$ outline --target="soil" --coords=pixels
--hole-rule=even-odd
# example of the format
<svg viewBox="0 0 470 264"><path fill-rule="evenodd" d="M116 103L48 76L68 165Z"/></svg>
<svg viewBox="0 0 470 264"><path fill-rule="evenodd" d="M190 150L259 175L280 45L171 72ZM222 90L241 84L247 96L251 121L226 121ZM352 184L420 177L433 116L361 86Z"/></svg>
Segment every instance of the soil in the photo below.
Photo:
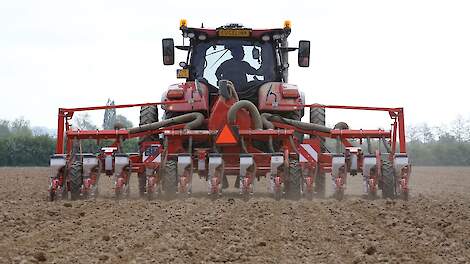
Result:
<svg viewBox="0 0 470 264"><path fill-rule="evenodd" d="M268 195L263 179L257 186L257 195L247 200L239 198L235 189L231 189L219 199L213 200L206 197L204 182L194 178L193 188L196 192L191 197L172 200L147 200L138 198L136 176L132 180L132 195L130 199L114 200L112 192L112 180L105 176L100 181L102 196L95 200L47 202L48 168L0 168L0 263L251 263L470 263L470 168L441 168L414 168L411 181L412 193L409 201L379 199L372 201L361 197L361 176L349 177L347 195L343 201L337 201L332 198L294 201L286 200L276 201Z"/></svg>

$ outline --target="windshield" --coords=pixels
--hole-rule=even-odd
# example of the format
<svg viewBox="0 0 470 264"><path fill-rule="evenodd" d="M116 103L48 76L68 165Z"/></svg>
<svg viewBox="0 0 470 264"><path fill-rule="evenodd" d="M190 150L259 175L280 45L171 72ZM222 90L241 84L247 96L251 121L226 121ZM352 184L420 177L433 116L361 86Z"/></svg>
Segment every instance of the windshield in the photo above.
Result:
<svg viewBox="0 0 470 264"><path fill-rule="evenodd" d="M204 80L213 86L217 86L218 81L224 79L229 80L233 82L237 91L241 91L268 81L276 81L277 79L275 68L276 63L274 50L271 43L262 43L255 41L251 41L232 39L223 39L219 40L213 40L209 42L202 42L195 45L193 51L191 63L194 79Z"/></svg>

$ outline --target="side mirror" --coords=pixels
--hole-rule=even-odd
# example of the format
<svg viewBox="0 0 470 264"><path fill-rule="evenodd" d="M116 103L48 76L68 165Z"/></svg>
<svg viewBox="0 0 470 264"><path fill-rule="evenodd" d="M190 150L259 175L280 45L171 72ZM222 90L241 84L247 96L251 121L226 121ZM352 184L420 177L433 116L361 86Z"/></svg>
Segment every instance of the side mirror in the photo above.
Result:
<svg viewBox="0 0 470 264"><path fill-rule="evenodd" d="M310 41L302 40L300 42L299 40L298 55L298 63L299 67L309 67L310 55Z"/></svg>
<svg viewBox="0 0 470 264"><path fill-rule="evenodd" d="M162 39L163 55L163 64L166 65L173 65L174 63L174 40L171 38L165 38L167 39Z"/></svg>

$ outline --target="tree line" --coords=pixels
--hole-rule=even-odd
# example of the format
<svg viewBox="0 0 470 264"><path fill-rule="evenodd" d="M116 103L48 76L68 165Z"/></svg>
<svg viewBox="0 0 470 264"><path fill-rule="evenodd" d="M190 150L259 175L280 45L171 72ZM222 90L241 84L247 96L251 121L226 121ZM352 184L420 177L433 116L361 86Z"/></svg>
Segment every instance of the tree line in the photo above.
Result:
<svg viewBox="0 0 470 264"><path fill-rule="evenodd" d="M29 121L20 118L13 121L4 120L0 120L0 166L48 166L51 155L55 153L56 141L56 136L44 131L31 128ZM94 140L80 140L79 149L84 153L98 153L102 147L112 144L110 140L103 140L98 143ZM98 126L94 125L89 115L85 114L74 118L73 127L83 130L93 130L98 129ZM113 117L104 120L103 127L110 129L115 126L115 123L119 122L120 126L126 128L132 127L132 123L121 115L114 115ZM127 153L132 152L138 152L138 138L132 138L124 141L122 145L122 151Z"/></svg>
<svg viewBox="0 0 470 264"><path fill-rule="evenodd" d="M407 142L408 152L414 166L470 166L470 120L459 117L449 124L433 127L425 123L413 126L407 127ZM0 166L48 166L50 155L54 154L56 141L55 136L45 133L39 133L31 128L29 121L20 118L12 121L0 120ZM106 113L104 119L102 127L110 129L118 122L121 127L132 127L132 123L123 116L111 111ZM99 128L91 120L89 115L85 114L74 117L74 127L87 130ZM93 140L81 140L81 146L82 152L98 152L102 146L108 145L110 141L101 141L99 145ZM123 152L138 152L138 139L130 139L123 142ZM111 100L110 104L115 104Z"/></svg>
<svg viewBox="0 0 470 264"><path fill-rule="evenodd" d="M413 126L407 128L408 151L412 159L413 164L425 166L470 166L470 119L466 119L459 115L455 120L448 124L432 127L425 123Z"/></svg>

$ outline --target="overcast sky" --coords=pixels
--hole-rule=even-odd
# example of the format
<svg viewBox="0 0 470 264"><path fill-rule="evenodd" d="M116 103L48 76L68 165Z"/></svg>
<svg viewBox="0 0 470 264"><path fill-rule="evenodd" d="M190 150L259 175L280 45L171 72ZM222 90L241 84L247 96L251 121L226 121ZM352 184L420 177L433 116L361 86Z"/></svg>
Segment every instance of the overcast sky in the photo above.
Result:
<svg viewBox="0 0 470 264"><path fill-rule="evenodd" d="M253 28L282 27L284 19L292 20L291 46L295 46L299 39L311 40L311 68L296 67L296 54L291 54L290 83L297 84L306 94L309 103L405 107L406 123L415 124L426 122L435 125L446 123L459 115L470 117L470 20L470 1L350 1L283 1L284 5L275 1L114 1L46 1L0 0L0 119L12 119L22 116L34 125L55 128L58 107L75 107L105 104L108 96L118 103L133 103L159 101L161 94L168 85L179 81L175 77L176 66L163 67L161 55L161 38L172 37L180 44L179 18L186 18L190 27L199 27L203 21L205 27L215 27L231 22L239 22ZM374 128L388 126L389 120L385 114L357 115L353 112L329 111L327 119L330 124L345 120L354 128ZM137 109L133 111L117 111L137 123L139 113ZM99 125L102 121L102 112L92 116ZM177 53L177 62L185 59L184 53Z"/></svg>

